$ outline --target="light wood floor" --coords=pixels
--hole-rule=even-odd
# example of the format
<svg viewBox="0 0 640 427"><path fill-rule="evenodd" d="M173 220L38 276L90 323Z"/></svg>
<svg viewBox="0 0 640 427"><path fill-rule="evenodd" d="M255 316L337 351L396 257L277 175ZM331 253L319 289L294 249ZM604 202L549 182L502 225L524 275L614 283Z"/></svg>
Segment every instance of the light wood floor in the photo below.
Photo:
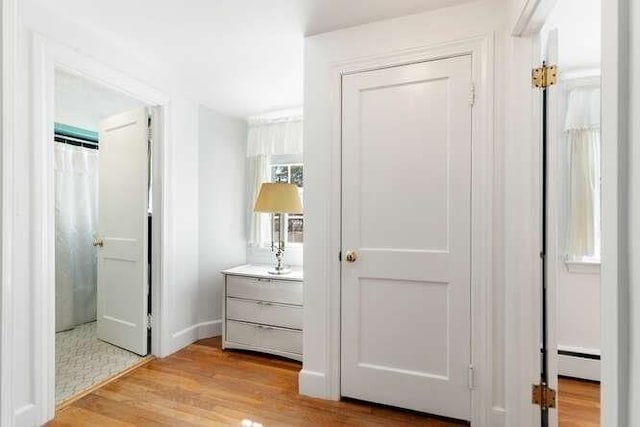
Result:
<svg viewBox="0 0 640 427"><path fill-rule="evenodd" d="M600 385L597 383L566 378L559 378L559 399L558 403L559 407L559 427L590 427L599 426L600 410Z"/></svg>
<svg viewBox="0 0 640 427"><path fill-rule="evenodd" d="M273 357L244 352L220 351L220 340L215 338L195 343L167 358L154 360L61 409L49 426L140 426L163 425L175 426L192 425L239 425L248 419L264 425L317 426L350 425L371 426L399 426L404 425L449 426L461 425L454 422L396 409L354 401L331 402L299 396L297 384L299 363ZM560 418L563 426L591 426L591 419L594 394L592 384L575 384L562 380L560 386ZM572 416L580 416L574 420L568 421Z"/></svg>

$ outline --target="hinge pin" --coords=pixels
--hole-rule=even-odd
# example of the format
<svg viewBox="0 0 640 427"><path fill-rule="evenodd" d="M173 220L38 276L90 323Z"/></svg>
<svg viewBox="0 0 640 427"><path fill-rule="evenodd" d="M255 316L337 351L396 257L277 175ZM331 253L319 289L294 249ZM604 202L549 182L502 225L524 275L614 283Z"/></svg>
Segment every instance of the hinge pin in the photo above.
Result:
<svg viewBox="0 0 640 427"><path fill-rule="evenodd" d="M544 65L543 67L537 68L532 71L532 83L535 88L540 88L544 89L554 85L557 83L557 66L553 65Z"/></svg>
<svg viewBox="0 0 640 427"><path fill-rule="evenodd" d="M556 391L550 388L546 384L542 384L536 385L534 384L532 387L532 403L540 406L544 409L555 408L556 406Z"/></svg>

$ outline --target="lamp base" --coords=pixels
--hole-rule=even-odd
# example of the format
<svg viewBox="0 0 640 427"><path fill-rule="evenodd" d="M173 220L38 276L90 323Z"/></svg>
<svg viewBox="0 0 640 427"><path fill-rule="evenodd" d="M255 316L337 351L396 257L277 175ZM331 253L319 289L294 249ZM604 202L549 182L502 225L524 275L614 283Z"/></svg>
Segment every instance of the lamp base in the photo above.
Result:
<svg viewBox="0 0 640 427"><path fill-rule="evenodd" d="M283 240L279 240L277 247L272 244L272 250L275 249L276 253L276 258L277 262L275 266L268 271L269 274L276 275L282 275L290 273L291 269L285 266L283 261L285 244Z"/></svg>
<svg viewBox="0 0 640 427"><path fill-rule="evenodd" d="M268 271L269 274L276 275L283 275L291 273L291 268L284 267L278 268L279 267L274 267L269 270Z"/></svg>

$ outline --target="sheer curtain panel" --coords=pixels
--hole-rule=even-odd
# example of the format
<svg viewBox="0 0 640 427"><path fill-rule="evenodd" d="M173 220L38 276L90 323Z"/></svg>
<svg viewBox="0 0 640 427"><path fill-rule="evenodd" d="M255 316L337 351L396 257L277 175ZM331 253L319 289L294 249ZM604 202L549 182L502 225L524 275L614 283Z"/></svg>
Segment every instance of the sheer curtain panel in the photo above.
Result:
<svg viewBox="0 0 640 427"><path fill-rule="evenodd" d="M95 237L97 218L97 181L98 151L55 142L55 185L56 257L55 261L56 279L56 331L65 330L96 319L97 257L96 249L92 244Z"/></svg>
<svg viewBox="0 0 640 427"><path fill-rule="evenodd" d="M600 255L600 214L599 210L600 202L600 89L579 88L572 91L569 96L565 130L567 138L569 158L569 180L568 257L575 260L586 259L597 259Z"/></svg>
<svg viewBox="0 0 640 427"><path fill-rule="evenodd" d="M267 156L263 155L248 157L248 164L249 174L247 194L249 195L248 200L248 210L249 242L249 247L266 247L271 241L271 228L270 217L253 211L254 204L260 189L261 184L270 180L268 160Z"/></svg>

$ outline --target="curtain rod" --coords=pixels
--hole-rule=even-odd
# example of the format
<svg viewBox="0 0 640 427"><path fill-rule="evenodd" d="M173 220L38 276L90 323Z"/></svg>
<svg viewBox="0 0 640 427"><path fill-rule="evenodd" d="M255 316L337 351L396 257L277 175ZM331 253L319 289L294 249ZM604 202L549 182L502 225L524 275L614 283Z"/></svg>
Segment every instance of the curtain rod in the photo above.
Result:
<svg viewBox="0 0 640 427"><path fill-rule="evenodd" d="M70 145L77 146L85 148L94 149L96 150L99 149L99 143L85 140L78 138L69 137L64 135L58 134L54 134L54 142L57 142Z"/></svg>

